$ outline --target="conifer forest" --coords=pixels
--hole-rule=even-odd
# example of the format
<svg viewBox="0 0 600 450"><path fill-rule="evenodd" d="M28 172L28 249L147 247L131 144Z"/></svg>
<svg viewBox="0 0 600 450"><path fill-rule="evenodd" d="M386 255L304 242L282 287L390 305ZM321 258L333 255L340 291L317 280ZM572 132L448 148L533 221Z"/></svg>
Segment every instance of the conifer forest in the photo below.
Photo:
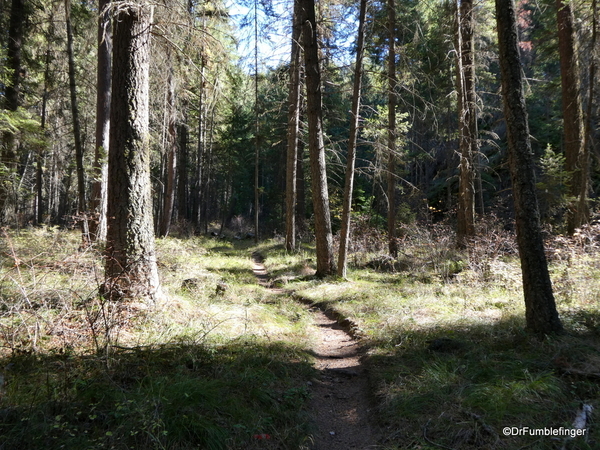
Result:
<svg viewBox="0 0 600 450"><path fill-rule="evenodd" d="M594 410L600 398L600 102L597 0L0 0L0 449L493 449L595 449L600 445Z"/></svg>

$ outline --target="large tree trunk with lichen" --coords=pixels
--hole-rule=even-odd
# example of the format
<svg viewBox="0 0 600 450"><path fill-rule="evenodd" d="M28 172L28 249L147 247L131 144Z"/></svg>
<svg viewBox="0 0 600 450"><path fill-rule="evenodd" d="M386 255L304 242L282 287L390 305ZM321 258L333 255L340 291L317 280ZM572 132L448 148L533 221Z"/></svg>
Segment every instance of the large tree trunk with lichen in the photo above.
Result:
<svg viewBox="0 0 600 450"><path fill-rule="evenodd" d="M508 152L515 210L517 240L520 256L526 312L526 327L535 333L544 334L560 332L562 327L556 308L544 250L536 191L533 154L530 141L528 119L523 91L523 77L518 46L518 35L514 0L496 0L496 7L500 65L502 82L502 93L508 138Z"/></svg>
<svg viewBox="0 0 600 450"><path fill-rule="evenodd" d="M334 273L335 267L333 252L333 238L332 234L326 171L324 140L323 139L322 108L321 79L318 54L317 29L314 0L301 0L302 16L302 39L304 46L306 87L307 95L307 114L309 137L309 151L316 241L317 271L317 276L323 277Z"/></svg>
<svg viewBox="0 0 600 450"><path fill-rule="evenodd" d="M104 293L108 298L118 300L131 298L144 299L155 299L160 291L154 241L149 163L150 159L148 134L149 104L149 71L151 10L149 6L132 3L119 5L115 18L112 82L111 123L109 149L107 232Z"/></svg>

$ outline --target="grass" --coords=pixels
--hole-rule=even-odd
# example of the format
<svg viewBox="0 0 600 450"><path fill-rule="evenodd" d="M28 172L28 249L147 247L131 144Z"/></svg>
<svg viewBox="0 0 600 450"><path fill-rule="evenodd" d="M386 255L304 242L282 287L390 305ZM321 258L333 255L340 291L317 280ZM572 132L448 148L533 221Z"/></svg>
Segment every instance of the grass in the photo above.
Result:
<svg viewBox="0 0 600 450"><path fill-rule="evenodd" d="M556 449L589 449L599 447L598 433L592 422L586 438L573 439L532 436L503 436L503 427L571 428L581 403L598 407L600 367L599 251L595 239L591 237L585 243L560 237L548 243L558 308L566 328L566 335L542 338L524 333L524 309L518 260L510 237L501 233L478 241L461 255L435 229L428 234L421 229L406 240L400 271L377 270L368 262L377 259L376 254L362 257L363 263L350 268L348 280L308 281L295 283L296 294L337 312L357 323L367 350L364 360L369 369L378 419L382 429L381 443L385 449L428 449L439 448L462 449Z"/></svg>
<svg viewBox="0 0 600 450"><path fill-rule="evenodd" d="M6 448L92 448L211 449L308 448L311 426L306 407L308 381L312 379L310 316L295 298L318 304L352 321L363 344L382 449L597 449L599 440L592 414L587 437L504 436L503 427L570 428L582 402L598 407L600 368L600 256L594 229L584 230L573 238L556 237L547 246L558 309L566 329L565 335L540 338L526 333L519 267L513 237L491 226L465 252L454 249L452 235L446 228L414 228L407 231L398 260L385 259L382 239L356 238L347 279L314 279L314 248L305 244L296 255L287 255L281 242L274 240L255 245L247 241L171 237L157 241L159 271L169 302L146 310L138 305L112 305L94 295L102 272L100 255L94 251L77 252L78 234L44 228L6 235L0 247L0 368L4 382L0 398L0 440ZM285 289L277 293L258 285L251 271L251 253L260 251L276 285Z"/></svg>
<svg viewBox="0 0 600 450"><path fill-rule="evenodd" d="M0 374L3 380L0 395L0 440L2 449L109 449L188 449L195 448L220 449L304 448L311 432L305 406L308 396L308 381L315 375L308 350L310 320L303 307L289 298L276 296L256 284L251 268L249 248L227 242L201 238L157 240L157 249L161 279L169 301L149 309L137 304L112 304L97 297L96 292L102 270L100 254L94 250L78 251L78 233L44 228L3 236L0 268Z"/></svg>

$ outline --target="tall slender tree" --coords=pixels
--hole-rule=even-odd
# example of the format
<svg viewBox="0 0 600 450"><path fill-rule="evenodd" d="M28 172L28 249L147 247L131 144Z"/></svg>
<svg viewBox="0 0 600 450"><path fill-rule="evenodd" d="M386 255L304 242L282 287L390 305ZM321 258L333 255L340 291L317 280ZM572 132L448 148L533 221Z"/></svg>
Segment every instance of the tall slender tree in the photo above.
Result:
<svg viewBox="0 0 600 450"><path fill-rule="evenodd" d="M388 127L387 131L388 135L387 195L388 199L388 213L387 218L389 254L393 257L398 256L398 244L396 234L396 145L397 138L396 119L396 87L397 83L396 74L396 11L395 0L388 0L387 4L388 22Z"/></svg>
<svg viewBox="0 0 600 450"><path fill-rule="evenodd" d="M286 251L293 252L296 247L296 231L297 171L298 139L300 116L300 93L301 89L300 72L301 65L300 62L301 52L300 41L301 37L300 6L299 0L294 0L294 8L292 22L292 29L291 52L289 84L288 106L287 146L286 169Z"/></svg>
<svg viewBox="0 0 600 450"><path fill-rule="evenodd" d="M592 33L590 45L591 50L589 72L588 101L586 112L584 146L584 161L589 164L590 155L594 152L594 101L596 89L596 83L595 79L597 68L597 33L598 19L597 0L592 0ZM584 202L584 197L580 195L579 200Z"/></svg>
<svg viewBox="0 0 600 450"><path fill-rule="evenodd" d="M334 273L335 267L333 252L333 238L332 233L326 170L325 151L323 136L322 108L321 75L317 34L317 26L314 0L300 0L302 11L302 41L304 45L305 72L306 86L308 133L309 137L309 150L316 242L317 276L323 277Z"/></svg>
<svg viewBox="0 0 600 450"><path fill-rule="evenodd" d="M70 0L65 0L64 4L66 20L67 42L67 46L69 85L71 104L72 121L75 150L76 169L77 177L78 219L80 222L82 230L82 240L84 245L88 245L90 241L88 224L88 220L86 216L87 206L84 161L84 151L83 147L79 108L77 92L75 66L75 59L73 47L74 38L71 20L71 4Z"/></svg>
<svg viewBox="0 0 600 450"><path fill-rule="evenodd" d="M175 75L171 59L170 48L167 46L167 58L168 64L166 106L165 104L167 118L166 143L166 160L163 202L162 214L159 229L159 235L163 237L167 236L170 230L174 211L176 189L178 152L176 97Z"/></svg>
<svg viewBox="0 0 600 450"><path fill-rule="evenodd" d="M118 300L130 298L155 299L160 291L154 241L149 163L150 163L148 123L149 115L149 83L150 37L152 9L148 4L132 2L117 2L114 7L114 34L110 141L109 150L107 232L105 276L104 292L111 299Z"/></svg>
<svg viewBox="0 0 600 450"><path fill-rule="evenodd" d="M258 0L254 0L254 42L255 46L254 51L254 95L254 105L255 133L254 140L255 150L254 173L254 239L255 243L259 243L259 223L260 201L260 182L259 178L260 150L260 141L259 90L258 51Z"/></svg>
<svg viewBox="0 0 600 450"><path fill-rule="evenodd" d="M523 74L521 66L518 42L517 20L514 0L496 0L496 10L504 115L507 126L509 163L515 209L516 232L522 271L524 296L526 309L526 325L531 331L542 334L556 333L563 330L556 308L544 249L536 191L533 153L530 140L527 111L523 91Z"/></svg>
<svg viewBox="0 0 600 450"><path fill-rule="evenodd" d="M576 46L576 35L574 25L574 16L571 1L556 0L560 64L561 74L563 120L564 137L565 163L567 172L571 174L570 195L574 199L569 206L567 214L567 227L570 234L574 233L575 229L589 221L589 209L587 199L589 168L589 158L584 143L584 129L579 62Z"/></svg>
<svg viewBox="0 0 600 450"><path fill-rule="evenodd" d="M354 77L350 129L346 169L346 175L344 193L339 253L337 271L338 276L345 278L347 273L347 258L351 229L351 216L356 154L357 139L359 128L359 122L364 51L365 21L367 4L367 0L361 0L359 14L356 57Z"/></svg>
<svg viewBox="0 0 600 450"><path fill-rule="evenodd" d="M23 0L12 0L10 11L6 57L6 63L11 73L9 81L5 87L4 106L8 111L15 112L20 105L22 79L24 74L22 68L22 58L26 24L28 14L27 3ZM8 131L3 133L0 151L0 166L3 170L3 179L0 179L0 221L4 220L10 201L11 184L13 183L18 161L17 146L14 132Z"/></svg>
<svg viewBox="0 0 600 450"><path fill-rule="evenodd" d="M96 113L95 146L93 169L93 179L90 198L90 209L93 219L90 223L90 238L94 240L103 241L106 236L107 180L107 160L109 141L111 92L111 63L112 41L111 16L108 10L109 0L98 0L97 48L97 55Z"/></svg>
<svg viewBox="0 0 600 450"><path fill-rule="evenodd" d="M468 238L475 235L475 195L474 183L475 179L474 156L477 151L476 93L475 88L475 71L474 50L475 44L474 23L474 9L472 0L457 0L457 28L456 32L457 40L456 48L457 52L457 90L459 121L459 144L460 166L459 187L457 221L457 237L459 246L465 245Z"/></svg>

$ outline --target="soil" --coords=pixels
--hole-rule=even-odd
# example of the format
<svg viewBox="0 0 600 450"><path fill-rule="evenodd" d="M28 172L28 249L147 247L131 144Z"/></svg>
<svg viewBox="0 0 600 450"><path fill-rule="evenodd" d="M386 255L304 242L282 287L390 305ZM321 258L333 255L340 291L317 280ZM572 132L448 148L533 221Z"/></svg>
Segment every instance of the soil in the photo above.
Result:
<svg viewBox="0 0 600 450"><path fill-rule="evenodd" d="M370 404L368 392L368 380L366 371L361 362L361 349L358 341L351 336L347 329L339 323L331 311L323 311L314 305L308 307L314 319L314 341L312 352L315 358L315 367L318 371L318 375L311 383L311 398L309 406L314 422L311 450L344 450L353 449L364 450L377 448L375 434L369 422ZM253 258L253 271L260 285L270 287L270 280L261 255L254 253Z"/></svg>

